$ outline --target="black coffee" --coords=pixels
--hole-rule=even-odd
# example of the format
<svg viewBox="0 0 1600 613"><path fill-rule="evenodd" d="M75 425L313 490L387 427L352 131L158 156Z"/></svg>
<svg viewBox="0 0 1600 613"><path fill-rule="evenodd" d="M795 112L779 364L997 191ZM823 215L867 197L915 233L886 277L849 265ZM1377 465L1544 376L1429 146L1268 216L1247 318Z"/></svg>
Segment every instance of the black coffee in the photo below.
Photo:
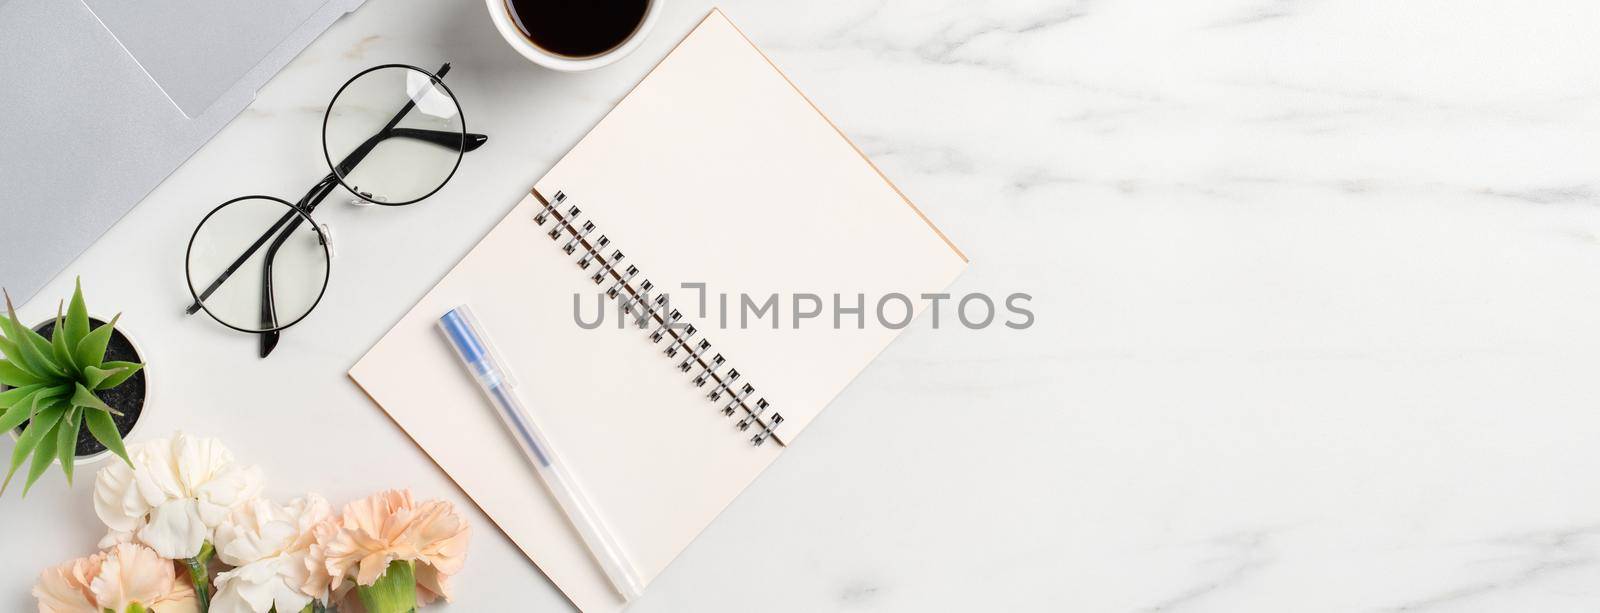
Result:
<svg viewBox="0 0 1600 613"><path fill-rule="evenodd" d="M554 54L576 58L583 58L598 55L617 47L631 36L643 20L649 0L505 0L508 12L519 30L530 42Z"/></svg>

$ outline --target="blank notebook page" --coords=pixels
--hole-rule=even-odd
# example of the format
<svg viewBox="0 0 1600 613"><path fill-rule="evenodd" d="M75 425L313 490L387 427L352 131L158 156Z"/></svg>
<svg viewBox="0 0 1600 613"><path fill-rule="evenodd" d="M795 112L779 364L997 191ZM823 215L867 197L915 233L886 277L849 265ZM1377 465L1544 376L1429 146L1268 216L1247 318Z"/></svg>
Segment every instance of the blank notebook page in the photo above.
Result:
<svg viewBox="0 0 1600 613"><path fill-rule="evenodd" d="M585 611L612 611L624 606L434 325L447 309L469 303L518 380L519 392L646 583L656 577L899 332L876 322L880 296L940 292L962 271L966 260L720 12L714 11L540 181L529 195L353 368L350 374L576 604ZM754 390L785 418L773 442L757 447L719 409L727 402L711 402L686 373L637 327L619 327L613 300L603 326L585 330L575 320L575 295L587 321L595 318L599 287L567 254L531 218L559 191L583 211L576 221L596 224L590 239L603 235L640 271L633 284L649 278L712 346L706 355L721 354ZM865 307L833 326L834 293L846 308ZM902 301L884 307L891 324L909 318ZM822 307L820 316L794 321L796 294L807 312ZM746 296L753 306L776 305L760 317L742 306ZM700 293L682 284L705 284L705 311Z"/></svg>

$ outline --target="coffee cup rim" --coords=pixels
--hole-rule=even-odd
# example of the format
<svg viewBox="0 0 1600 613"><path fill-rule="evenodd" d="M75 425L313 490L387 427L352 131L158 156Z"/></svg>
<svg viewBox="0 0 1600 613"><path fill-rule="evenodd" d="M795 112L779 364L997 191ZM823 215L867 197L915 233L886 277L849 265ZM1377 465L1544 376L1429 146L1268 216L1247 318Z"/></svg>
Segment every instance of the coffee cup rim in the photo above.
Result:
<svg viewBox="0 0 1600 613"><path fill-rule="evenodd" d="M554 54L539 47L527 39L511 20L506 0L485 0L491 19L502 38L524 57L535 63L550 69L569 72L591 70L609 65L625 57L641 44L657 19L663 0L649 0L642 22L630 36L619 45L603 53L591 57L575 58Z"/></svg>

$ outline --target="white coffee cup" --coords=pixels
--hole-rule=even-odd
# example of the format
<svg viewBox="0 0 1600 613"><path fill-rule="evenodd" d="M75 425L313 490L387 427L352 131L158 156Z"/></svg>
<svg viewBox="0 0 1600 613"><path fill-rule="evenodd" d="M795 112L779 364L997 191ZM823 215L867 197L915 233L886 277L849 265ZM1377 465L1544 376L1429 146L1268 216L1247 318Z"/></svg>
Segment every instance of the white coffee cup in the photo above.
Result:
<svg viewBox="0 0 1600 613"><path fill-rule="evenodd" d="M617 46L598 55L576 58L553 53L534 44L526 38L513 22L506 0L485 0L491 19L503 39L522 55L537 64L557 71L585 71L609 65L625 57L640 45L658 18L663 0L650 0L640 24L630 36Z"/></svg>

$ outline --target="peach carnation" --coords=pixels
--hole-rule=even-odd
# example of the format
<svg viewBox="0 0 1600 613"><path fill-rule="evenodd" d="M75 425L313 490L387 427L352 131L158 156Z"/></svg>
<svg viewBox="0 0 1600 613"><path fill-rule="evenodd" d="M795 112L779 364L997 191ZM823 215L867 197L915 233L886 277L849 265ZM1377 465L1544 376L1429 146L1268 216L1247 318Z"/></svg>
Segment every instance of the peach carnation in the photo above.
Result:
<svg viewBox="0 0 1600 613"><path fill-rule="evenodd" d="M102 552L91 556L75 559L58 566L49 568L42 572L32 593L38 600L39 613L99 612L90 584L99 572L101 564L106 554Z"/></svg>
<svg viewBox="0 0 1600 613"><path fill-rule="evenodd" d="M439 597L449 598L448 579L463 566L470 530L466 520L445 500L431 500L416 504L409 490L388 490L348 504L339 516L313 530L316 540L307 559L309 576L303 590L310 594L325 594L338 590L347 578L360 586L369 586L376 582L393 561L413 561L419 603L425 604Z"/></svg>
<svg viewBox="0 0 1600 613"><path fill-rule="evenodd" d="M45 570L31 593L37 598L40 613L98 613L106 610L122 612L137 604L140 608L158 613L191 613L199 611L192 585L178 577L173 561L161 557L148 547L123 542L108 550Z"/></svg>

